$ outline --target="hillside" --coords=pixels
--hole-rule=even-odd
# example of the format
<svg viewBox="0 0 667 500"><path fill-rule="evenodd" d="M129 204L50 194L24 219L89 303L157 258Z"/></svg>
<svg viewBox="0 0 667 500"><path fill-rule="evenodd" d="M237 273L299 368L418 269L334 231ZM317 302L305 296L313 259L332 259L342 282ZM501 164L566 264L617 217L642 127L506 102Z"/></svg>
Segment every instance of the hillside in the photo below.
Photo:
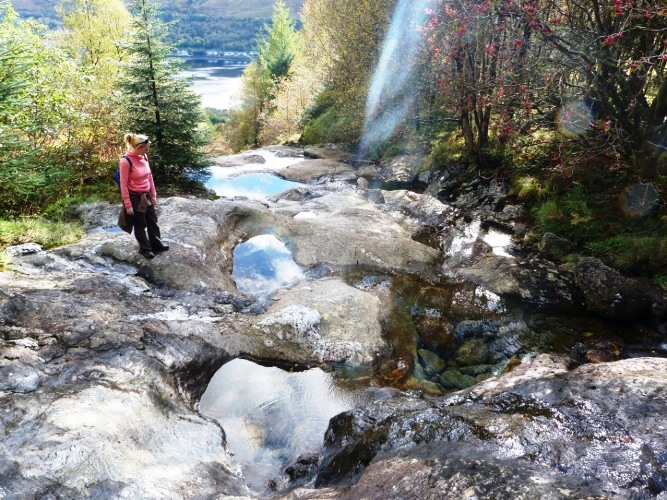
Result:
<svg viewBox="0 0 667 500"><path fill-rule="evenodd" d="M219 51L249 52L254 50L257 36L265 23L272 16L274 0L164 0L160 3L165 21L175 21L170 31L169 42L195 55L200 55L210 50ZM13 7L22 17L34 17L52 28L58 24L55 8L62 0L11 0ZM305 0L284 0L294 18L298 20L298 12ZM131 0L126 0L127 5L132 4Z"/></svg>
<svg viewBox="0 0 667 500"><path fill-rule="evenodd" d="M159 3L163 6L165 11L176 14L202 14L221 17L250 18L268 19L272 16L273 0L166 0ZM61 0L11 0L12 5L21 15L30 16L42 19L55 19L55 7ZM303 0L284 0L293 16L297 16ZM132 3L127 1L128 6Z"/></svg>
<svg viewBox="0 0 667 500"><path fill-rule="evenodd" d="M274 0L209 0L203 2L199 10L202 13L219 16L261 18L268 19L272 15ZM285 4L290 10L292 16L298 16L298 12L305 0L285 0Z"/></svg>

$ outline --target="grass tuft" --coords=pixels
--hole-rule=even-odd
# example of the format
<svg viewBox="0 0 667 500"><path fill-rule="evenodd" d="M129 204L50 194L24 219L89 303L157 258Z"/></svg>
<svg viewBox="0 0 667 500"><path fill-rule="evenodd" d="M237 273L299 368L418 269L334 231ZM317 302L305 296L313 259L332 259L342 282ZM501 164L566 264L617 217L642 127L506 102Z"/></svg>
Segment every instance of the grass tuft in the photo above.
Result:
<svg viewBox="0 0 667 500"><path fill-rule="evenodd" d="M73 223L59 222L54 222L41 218L22 218L14 220L0 220L0 251L3 251L10 246L28 243L36 243L45 248L52 248L76 242L82 237L83 233L81 226Z"/></svg>

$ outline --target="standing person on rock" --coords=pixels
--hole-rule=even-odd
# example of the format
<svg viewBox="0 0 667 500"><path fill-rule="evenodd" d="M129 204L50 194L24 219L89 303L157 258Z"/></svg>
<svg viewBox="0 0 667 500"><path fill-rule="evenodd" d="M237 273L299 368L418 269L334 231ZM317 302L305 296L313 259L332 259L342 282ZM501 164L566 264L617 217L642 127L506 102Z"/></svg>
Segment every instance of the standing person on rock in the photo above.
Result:
<svg viewBox="0 0 667 500"><path fill-rule="evenodd" d="M147 135L127 133L124 138L127 148L127 153L119 160L120 176L120 189L126 213L133 217L134 231L135 237L139 244L139 251L146 259L152 259L156 253L168 250L168 246L162 243L156 210L157 204L157 195L147 155L150 147L150 141Z"/></svg>

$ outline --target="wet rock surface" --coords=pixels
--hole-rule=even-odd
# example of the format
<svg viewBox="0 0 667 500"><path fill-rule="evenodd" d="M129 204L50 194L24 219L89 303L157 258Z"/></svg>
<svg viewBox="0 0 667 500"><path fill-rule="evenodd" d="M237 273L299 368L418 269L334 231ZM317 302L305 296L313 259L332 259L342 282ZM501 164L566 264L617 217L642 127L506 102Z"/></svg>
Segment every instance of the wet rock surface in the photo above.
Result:
<svg viewBox="0 0 667 500"><path fill-rule="evenodd" d="M576 279L580 287L584 291L587 305L591 310L602 315L616 319L629 320L637 318L649 318L653 317L659 322L663 320L667 306L667 299L661 291L654 285L625 277L613 269L605 265L597 259L590 257L583 257L577 264L575 269Z"/></svg>
<svg viewBox="0 0 667 500"><path fill-rule="evenodd" d="M306 153L326 159L299 162L298 175L310 185L265 200L164 198L159 207L161 230L170 250L148 261L139 255L132 236L114 230L119 207L104 203L78 206L71 213L82 221L87 233L77 244L47 251L32 243L9 249L9 269L0 273L0 469L0 497L121 497L144 498L253 497L265 495L249 489L227 445L223 427L198 413L198 402L214 372L238 356L291 367L318 366L344 375L357 384L395 386L390 396L333 418L322 447L286 466L286 476L272 479L273 494L296 498L512 498L651 497L667 489L665 423L664 338L644 327L624 326L630 338L652 340L641 348L642 357L623 359L629 351L621 337L592 343L587 318L575 329L548 315L537 319L527 312L531 307L584 312L580 278L546 261L495 253L481 225L456 247L462 210L423 193L369 190L356 177L370 166L343 167L344 176L321 174L350 156L335 147ZM283 241L304 273L304 279L266 299L238 292L232 272L234 249L240 242L268 233ZM225 158L219 165L262 164L255 158ZM273 155L298 159L298 148L274 148ZM540 349L562 352L561 357L535 355ZM557 332L564 340L542 339Z"/></svg>
<svg viewBox="0 0 667 500"><path fill-rule="evenodd" d="M485 382L447 398L430 399L402 397L344 413L332 419L325 441L323 456L310 484L330 488L327 498L358 498L371 497L394 498L495 498L648 498L666 491L665 454L666 450L665 383L659 372L667 367L667 360L650 358L584 366L569 372L563 360L542 355L502 377ZM303 488L285 498L318 498L319 490ZM347 485L339 490L335 485Z"/></svg>

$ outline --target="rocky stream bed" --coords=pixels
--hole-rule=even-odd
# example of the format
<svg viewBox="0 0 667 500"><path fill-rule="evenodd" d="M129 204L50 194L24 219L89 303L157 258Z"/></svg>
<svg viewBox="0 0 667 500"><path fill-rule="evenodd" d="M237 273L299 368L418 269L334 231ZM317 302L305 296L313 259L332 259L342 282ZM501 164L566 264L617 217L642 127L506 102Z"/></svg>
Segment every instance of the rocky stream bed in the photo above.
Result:
<svg viewBox="0 0 667 500"><path fill-rule="evenodd" d="M81 242L48 251L32 244L9 248L9 268L0 274L0 498L397 498L527 498L667 498L667 342L664 294L648 284L626 278L591 257L567 266L551 259L554 240L546 237L539 254L521 248L521 207L512 205L501 184L472 182L452 190L451 178L417 173L410 157L384 166L353 166L344 150L276 148L219 160L219 169L251 165L266 175L276 168L265 157L282 159L276 175L301 185L265 199L221 197L215 200L175 197L160 200L160 227L170 250L149 261L138 254L133 236L114 230L118 207L103 203L76 207L73 213L88 229ZM297 451L274 476L252 483L221 422L200 410L200 402L214 373L237 358L297 374L316 367L333 376L335 383L356 394L348 409L332 417L319 445ZM280 288L264 294L241 293L233 273L235 248L254 237L269 235L285 245L299 271ZM267 448L270 428L254 429L257 446ZM270 427L285 417L277 409ZM420 184L420 193L400 188Z"/></svg>

